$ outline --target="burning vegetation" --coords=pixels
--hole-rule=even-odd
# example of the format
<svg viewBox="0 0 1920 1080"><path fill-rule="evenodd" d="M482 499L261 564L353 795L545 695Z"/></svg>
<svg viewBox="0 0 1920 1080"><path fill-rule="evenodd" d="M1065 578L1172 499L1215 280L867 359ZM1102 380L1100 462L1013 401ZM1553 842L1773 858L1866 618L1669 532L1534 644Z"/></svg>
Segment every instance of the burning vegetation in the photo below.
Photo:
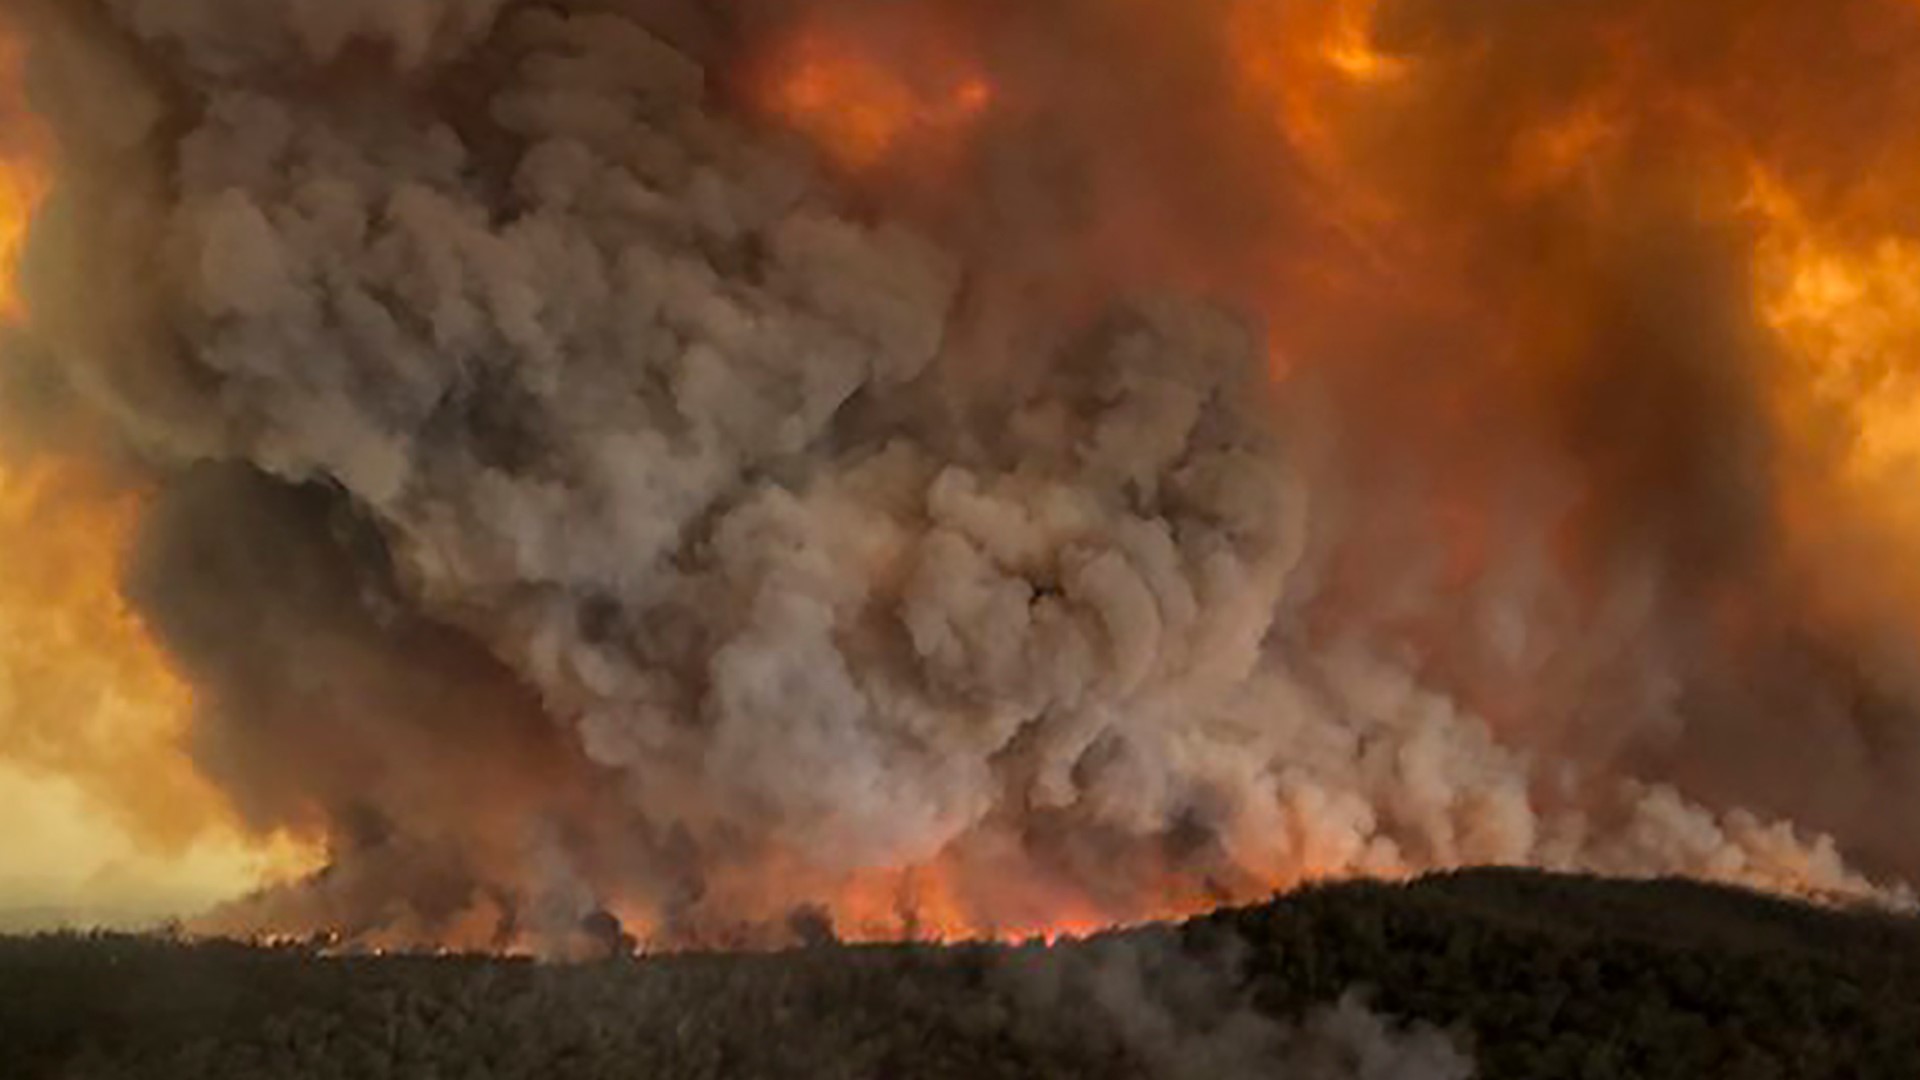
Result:
<svg viewBox="0 0 1920 1080"><path fill-rule="evenodd" d="M324 866L209 915L210 930L561 952L591 946L595 925L670 944L784 940L810 925L850 938L1056 935L1197 912L1318 879L1492 863L1712 878L1799 894L1901 898L1920 871L1920 664L1916 664L1920 319L1920 9L1907 0L1508 3L1491 0L1068 0L1062 3L421 0L418 4L90 0L14 5L0 75L29 88L0 97L0 260L21 263L0 379L0 555L35 572L0 583L0 749L73 777L164 845L218 827Z"/></svg>
<svg viewBox="0 0 1920 1080"><path fill-rule="evenodd" d="M0 1028L15 1075L76 1080L352 1075L885 1077L994 1078L1409 1080L1535 1080L1541 1076L1689 1080L1704 1076L1904 1078L1920 1050L1920 957L1910 920L1842 914L1691 882L1607 882L1514 871L1472 871L1399 886L1359 882L1310 888L1269 904L1062 945L811 947L774 954L671 956L554 966L483 956L319 956L297 945L267 949L103 935L0 940Z"/></svg>

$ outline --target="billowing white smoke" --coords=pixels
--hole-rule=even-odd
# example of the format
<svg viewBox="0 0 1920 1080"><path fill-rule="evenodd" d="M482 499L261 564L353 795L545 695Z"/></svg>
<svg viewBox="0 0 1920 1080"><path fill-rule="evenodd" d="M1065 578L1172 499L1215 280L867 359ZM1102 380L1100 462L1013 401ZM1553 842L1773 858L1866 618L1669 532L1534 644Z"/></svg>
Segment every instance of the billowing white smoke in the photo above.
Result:
<svg viewBox="0 0 1920 1080"><path fill-rule="evenodd" d="M1830 848L1740 815L1721 821L1668 790L1596 778L1510 750L1396 653L1358 640L1311 646L1296 617L1311 580L1317 472L1296 464L1251 331L1230 315L1176 296L1138 298L1005 377L980 378L952 326L971 267L905 228L853 218L801 160L709 106L702 69L611 3L113 0L44 33L42 84L73 175L40 243L39 324L138 446L166 465L240 460L290 482L329 485L374 526L394 566L398 603L470 635L536 692L560 760L495 823L473 806L491 793L421 780L474 751L453 714L427 739L382 703L460 710L427 690L361 697L364 648L281 652L274 672L323 699L212 766L238 788L257 759L332 821L342 865L314 886L373 926L414 902L413 851L449 848L464 890L441 917L556 903L560 926L606 903L673 919L761 919L832 896L849 874L944 860L961 867L959 901L979 926L1045 920L1039 882L1117 918L1152 914L1167 877L1241 897L1312 874L1391 873L1482 862L1700 874L1777 886L1863 888ZM381 763L303 781L302 757L332 740ZM257 723L219 703L250 699L209 692L208 733ZM272 562L282 544L229 534L235 557ZM339 822L367 813L371 840Z"/></svg>

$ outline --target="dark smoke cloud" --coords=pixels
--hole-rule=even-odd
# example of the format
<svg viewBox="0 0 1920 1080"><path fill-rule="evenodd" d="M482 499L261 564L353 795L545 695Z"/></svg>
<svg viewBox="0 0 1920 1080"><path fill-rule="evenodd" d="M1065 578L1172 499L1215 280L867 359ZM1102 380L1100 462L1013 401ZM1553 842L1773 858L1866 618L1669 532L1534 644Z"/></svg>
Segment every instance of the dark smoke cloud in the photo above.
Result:
<svg viewBox="0 0 1920 1080"><path fill-rule="evenodd" d="M195 754L254 825L321 828L335 859L319 880L228 913L239 924L325 926L427 939L567 934L608 905L687 938L835 898L861 874L934 864L975 926L1020 925L1067 897L1109 919L1151 915L1176 891L1242 897L1303 876L1501 862L1708 875L1783 887L1865 889L1834 848L1770 818L1807 820L1903 872L1916 854L1779 764L1820 745L1841 785L1858 775L1855 677L1781 665L1782 637L1732 651L1711 616L1736 591L1798 629L1792 597L1776 583L1764 364L1738 232L1693 213L1673 167L1646 169L1681 132L1655 117L1605 169L1609 193L1494 194L1516 131L1630 80L1692 85L1804 25L1781 4L1761 5L1737 47L1651 5L1386 4L1381 42L1433 58L1417 87L1361 108L1334 147L1287 139L1223 64L1234 4L923 5L912 13L976 43L1004 101L952 169L834 178L787 135L747 118L759 63L799 18L889 39L909 18L863 6L252 0L119 0L43 9L31 20L40 107L61 136L63 188L36 241L35 326L85 397L166 474L129 587L202 694ZM1724 108L1783 148L1830 116L1773 113L1742 90ZM1586 53L1618 21L1660 47L1627 68ZM1328 209L1341 189L1400 206L1400 219L1359 228ZM1839 79L1840 43L1814 30L1812 66ZM1295 377L1276 388L1267 348L1279 339ZM1899 698L1874 713L1910 729Z"/></svg>
<svg viewBox="0 0 1920 1080"><path fill-rule="evenodd" d="M259 832L322 832L330 838L334 865L314 882L285 896L263 897L221 917L228 928L281 924L355 934L384 929L428 940L479 908L508 924L534 918L543 892L502 891L500 882L520 878L566 843L569 822L619 810L595 804L596 777L544 714L533 692L469 638L419 618L395 591L382 541L335 488L285 485L241 465L197 465L171 479L149 508L126 587L196 689L199 713L189 747L204 773L223 788L246 823ZM575 913L556 926L533 927L564 936Z"/></svg>

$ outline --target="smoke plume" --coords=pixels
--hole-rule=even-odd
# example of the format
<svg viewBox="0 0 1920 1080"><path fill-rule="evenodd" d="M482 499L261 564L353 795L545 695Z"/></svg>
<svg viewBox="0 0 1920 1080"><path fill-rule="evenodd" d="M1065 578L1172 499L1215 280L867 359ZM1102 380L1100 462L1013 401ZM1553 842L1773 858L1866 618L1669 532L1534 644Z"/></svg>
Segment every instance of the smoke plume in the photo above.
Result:
<svg viewBox="0 0 1920 1080"><path fill-rule="evenodd" d="M55 191L37 221L25 279L32 339L86 441L150 489L125 589L195 692L189 750L251 829L325 837L328 869L220 913L216 925L474 944L564 940L606 913L661 940L722 940L819 904L851 935L1043 930L1172 914L1322 876L1503 863L1711 877L1794 891L1864 893L1919 872L1912 623L1899 608L1898 532L1845 484L1864 414L1803 373L1789 261L1910 225L1861 171L1920 162L1897 92L1920 71L1870 34L1920 44L1920 10L1888 0L1693 4L1077 0L1058 4L682 3L671 0L98 0L25 8L34 108L55 136ZM1796 207L1756 219L1760 173Z"/></svg>
<svg viewBox="0 0 1920 1080"><path fill-rule="evenodd" d="M1216 1077L1238 1080L1279 1075L1302 1080L1466 1080L1476 1074L1473 1059L1444 1032L1424 1023L1400 1026L1370 1011L1359 993L1350 992L1335 1004L1311 1011L1298 1025L1284 1025L1258 1012L1246 987L1242 943L1196 953L1183 951L1172 940L1143 931L1126 938L1099 938L1072 949L1022 950L1009 954L993 979L1009 987L1022 1015L1088 1047L1113 1048L1113 1058L1140 1062L1141 1074L1167 1080Z"/></svg>

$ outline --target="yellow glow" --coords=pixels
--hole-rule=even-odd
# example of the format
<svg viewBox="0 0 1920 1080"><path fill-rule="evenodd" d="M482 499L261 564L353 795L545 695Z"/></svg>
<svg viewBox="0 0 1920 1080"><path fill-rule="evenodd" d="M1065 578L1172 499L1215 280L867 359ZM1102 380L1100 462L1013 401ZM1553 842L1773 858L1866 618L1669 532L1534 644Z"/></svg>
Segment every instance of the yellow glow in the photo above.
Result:
<svg viewBox="0 0 1920 1080"><path fill-rule="evenodd" d="M124 921L182 913L312 865L314 857L286 839L244 838L223 798L199 775L184 748L194 701L120 594L121 566L143 503L139 494L76 462L41 457L31 463L0 459L0 822L0 929L46 920L47 909L63 910L72 921ZM28 318L17 284L18 263L32 217L51 187L49 146L25 106L22 57L18 45L0 34L0 324Z"/></svg>
<svg viewBox="0 0 1920 1080"><path fill-rule="evenodd" d="M0 811L7 823L7 844L0 847L0 922L19 907L67 906L80 918L92 911L121 919L182 912L165 904L201 904L310 867L315 857L286 839L244 839L221 796L199 775L183 748L193 700L118 592L125 545L141 507L139 496L119 491L74 465L44 463L0 471L0 625Z"/></svg>
<svg viewBox="0 0 1920 1080"><path fill-rule="evenodd" d="M1841 466L1839 480L1860 505L1854 508L1920 536L1920 493L1913 485L1920 476L1920 240L1878 233L1843 238L1813 222L1781 185L1762 175L1750 201L1763 225L1758 254L1762 314L1786 347L1788 364L1780 408L1790 435L1838 442Z"/></svg>
<svg viewBox="0 0 1920 1080"><path fill-rule="evenodd" d="M307 869L311 857L289 839L261 844L243 840L230 832L209 833L180 851L158 854L76 783L62 776L34 773L0 760L0 815L7 823L6 843L0 846L0 934L68 926L137 928L209 907L270 881L279 880Z"/></svg>

